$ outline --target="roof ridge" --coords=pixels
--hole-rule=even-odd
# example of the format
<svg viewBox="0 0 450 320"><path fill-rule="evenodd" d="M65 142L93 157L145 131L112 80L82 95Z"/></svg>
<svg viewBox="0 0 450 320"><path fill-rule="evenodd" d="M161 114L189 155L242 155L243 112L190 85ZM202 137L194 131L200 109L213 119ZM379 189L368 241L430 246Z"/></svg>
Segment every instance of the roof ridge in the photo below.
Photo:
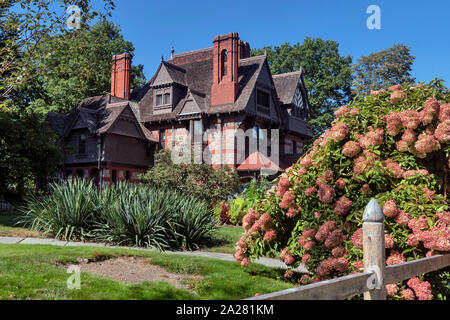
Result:
<svg viewBox="0 0 450 320"><path fill-rule="evenodd" d="M176 54L173 55L169 60L169 62L172 58L196 53L213 49L215 47L207 47L209 48L205 48L193 50L180 53Z"/></svg>
<svg viewBox="0 0 450 320"><path fill-rule="evenodd" d="M302 71L303 70L299 70L295 71L284 73L272 75L272 77L286 76L291 75L296 73L300 73L301 75Z"/></svg>

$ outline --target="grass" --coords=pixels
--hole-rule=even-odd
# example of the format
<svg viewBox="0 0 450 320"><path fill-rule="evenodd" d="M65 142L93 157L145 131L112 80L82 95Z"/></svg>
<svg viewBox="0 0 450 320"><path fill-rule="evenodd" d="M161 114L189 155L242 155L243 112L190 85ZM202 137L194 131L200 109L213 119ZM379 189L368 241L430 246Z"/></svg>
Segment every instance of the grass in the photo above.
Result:
<svg viewBox="0 0 450 320"><path fill-rule="evenodd" d="M19 237L31 237L40 238L44 237L40 232L27 229L22 226L17 224L18 220L24 215L20 213L15 211L10 211L8 212L0 212L0 236Z"/></svg>
<svg viewBox="0 0 450 320"><path fill-rule="evenodd" d="M177 299L217 299L221 300L232 299L241 299L253 296L257 293L267 293L294 287L282 280L283 270L270 268L254 264L244 269L238 263L198 257L177 256L155 252L145 252L134 250L114 249L83 247L60 247L41 245L12 245L0 244L0 299L80 299L84 300L101 299L152 299L166 300ZM195 293L173 287L165 282L146 282L139 284L129 284L117 282L103 277L86 273L81 273L81 288L77 290L67 290L66 282L69 276L64 269L56 266L54 262L75 263L78 258L89 259L114 256L131 255L147 257L151 257L151 263L165 268L171 272L203 275L202 279L193 280L189 282Z"/></svg>
<svg viewBox="0 0 450 320"><path fill-rule="evenodd" d="M244 231L243 227L237 226L221 226L215 230L212 235L213 239L210 247L201 248L203 249L201 250L208 251L227 253L235 253L235 248L236 244L243 235Z"/></svg>

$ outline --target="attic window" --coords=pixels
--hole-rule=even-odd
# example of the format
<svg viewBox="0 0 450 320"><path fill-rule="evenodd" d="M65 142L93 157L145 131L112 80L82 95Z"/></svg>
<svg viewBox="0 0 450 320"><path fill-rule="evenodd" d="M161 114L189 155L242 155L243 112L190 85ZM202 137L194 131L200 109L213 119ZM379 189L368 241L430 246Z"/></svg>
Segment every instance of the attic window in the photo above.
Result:
<svg viewBox="0 0 450 320"><path fill-rule="evenodd" d="M263 91L259 90L257 90L257 104L264 107L269 108L270 103L269 100L269 94Z"/></svg>
<svg viewBox="0 0 450 320"><path fill-rule="evenodd" d="M159 106L157 105L162 105L163 103L162 104L163 99L162 98L162 94L158 94L156 97L156 105Z"/></svg>
<svg viewBox="0 0 450 320"><path fill-rule="evenodd" d="M171 104L171 90L170 88L167 88L163 89L159 89L155 90L155 106L166 106Z"/></svg>
<svg viewBox="0 0 450 320"><path fill-rule="evenodd" d="M170 93L165 93L164 96L164 104L170 104Z"/></svg>
<svg viewBox="0 0 450 320"><path fill-rule="evenodd" d="M78 150L78 154L81 155L86 154L86 141L87 137L86 134L82 134L84 133L80 134L79 139Z"/></svg>

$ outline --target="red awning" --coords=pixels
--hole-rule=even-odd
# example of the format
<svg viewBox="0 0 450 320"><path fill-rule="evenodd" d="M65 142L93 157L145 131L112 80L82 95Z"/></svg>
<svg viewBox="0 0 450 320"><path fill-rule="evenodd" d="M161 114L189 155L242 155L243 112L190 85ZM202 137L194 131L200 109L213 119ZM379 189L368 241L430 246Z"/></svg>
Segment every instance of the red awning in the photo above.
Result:
<svg viewBox="0 0 450 320"><path fill-rule="evenodd" d="M254 152L246 158L244 162L236 168L239 171L271 171L275 173L284 171L280 166L276 164L264 155L259 152Z"/></svg>

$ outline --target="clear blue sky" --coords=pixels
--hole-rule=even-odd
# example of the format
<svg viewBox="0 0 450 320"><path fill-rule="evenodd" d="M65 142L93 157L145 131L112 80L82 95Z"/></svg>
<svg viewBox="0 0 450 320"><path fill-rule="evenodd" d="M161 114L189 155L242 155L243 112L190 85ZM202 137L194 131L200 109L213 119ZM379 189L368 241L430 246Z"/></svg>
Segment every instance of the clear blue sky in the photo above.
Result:
<svg viewBox="0 0 450 320"><path fill-rule="evenodd" d="M419 81L427 82L436 77L446 80L446 86L450 86L450 1L446 0L423 1L409 0L382 0L314 0L270 0L242 0L238 1L222 0L190 0L186 1L174 0L170 1L152 0L116 0L117 6L112 15L112 20L121 26L125 39L133 42L136 48L133 64L144 64L145 75L148 79L153 75L163 54L166 61L170 56L170 49L173 45L176 53L212 46L214 36L231 32L238 32L242 40L249 42L252 48L259 48L269 45L279 45L285 42L293 43L302 42L305 37L320 37L326 40L336 40L340 45L340 53L353 56L354 61L361 56L387 48L399 42L410 46L416 58L413 69L413 76ZM366 20L370 15L365 12L369 5L378 5L381 10L381 30L369 30L366 25Z"/></svg>

